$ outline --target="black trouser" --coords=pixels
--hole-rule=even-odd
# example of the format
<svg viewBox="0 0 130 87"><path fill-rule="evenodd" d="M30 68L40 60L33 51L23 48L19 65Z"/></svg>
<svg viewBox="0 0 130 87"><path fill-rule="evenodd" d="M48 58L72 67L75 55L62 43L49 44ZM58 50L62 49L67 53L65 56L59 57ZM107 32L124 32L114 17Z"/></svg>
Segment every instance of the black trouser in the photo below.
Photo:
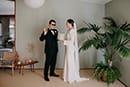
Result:
<svg viewBox="0 0 130 87"><path fill-rule="evenodd" d="M46 53L46 57L44 71L44 76L48 76L48 73L50 67L50 74L54 74L55 67L56 63L57 52L53 52L55 53Z"/></svg>

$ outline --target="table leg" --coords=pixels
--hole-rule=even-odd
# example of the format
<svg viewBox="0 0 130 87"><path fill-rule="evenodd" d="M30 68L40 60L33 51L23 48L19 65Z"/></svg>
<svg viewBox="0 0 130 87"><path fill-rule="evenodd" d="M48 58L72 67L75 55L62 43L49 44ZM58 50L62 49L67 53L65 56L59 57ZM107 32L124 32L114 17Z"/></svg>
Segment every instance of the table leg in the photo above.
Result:
<svg viewBox="0 0 130 87"><path fill-rule="evenodd" d="M34 73L34 64L32 64L32 70Z"/></svg>
<svg viewBox="0 0 130 87"><path fill-rule="evenodd" d="M21 71L22 75L24 75L24 66L22 66Z"/></svg>
<svg viewBox="0 0 130 87"><path fill-rule="evenodd" d="M30 69L32 72L32 64L30 64Z"/></svg>
<svg viewBox="0 0 130 87"><path fill-rule="evenodd" d="M19 73L21 73L21 66L17 66L19 67Z"/></svg>

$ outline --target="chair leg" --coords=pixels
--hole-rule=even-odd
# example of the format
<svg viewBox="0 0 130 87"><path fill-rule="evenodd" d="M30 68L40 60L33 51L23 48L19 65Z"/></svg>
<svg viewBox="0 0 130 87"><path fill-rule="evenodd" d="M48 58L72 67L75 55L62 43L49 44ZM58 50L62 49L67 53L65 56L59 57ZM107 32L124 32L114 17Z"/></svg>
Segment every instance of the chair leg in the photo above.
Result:
<svg viewBox="0 0 130 87"><path fill-rule="evenodd" d="M14 67L12 67L12 77L14 77Z"/></svg>

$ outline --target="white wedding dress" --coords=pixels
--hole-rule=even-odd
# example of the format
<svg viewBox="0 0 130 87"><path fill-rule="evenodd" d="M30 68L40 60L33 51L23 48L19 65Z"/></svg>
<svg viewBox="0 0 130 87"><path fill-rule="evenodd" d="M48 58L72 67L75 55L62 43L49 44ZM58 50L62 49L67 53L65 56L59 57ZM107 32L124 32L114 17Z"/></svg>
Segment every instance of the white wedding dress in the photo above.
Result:
<svg viewBox="0 0 130 87"><path fill-rule="evenodd" d="M64 73L63 77L65 82L69 82L69 83L82 81L87 80L89 79L87 78L81 78L80 76L79 69L80 71L79 66L79 59L78 50L77 33L76 26L74 23L74 29L71 29L71 30L67 32L67 37L65 41L64 39L65 51L65 62L64 69Z"/></svg>

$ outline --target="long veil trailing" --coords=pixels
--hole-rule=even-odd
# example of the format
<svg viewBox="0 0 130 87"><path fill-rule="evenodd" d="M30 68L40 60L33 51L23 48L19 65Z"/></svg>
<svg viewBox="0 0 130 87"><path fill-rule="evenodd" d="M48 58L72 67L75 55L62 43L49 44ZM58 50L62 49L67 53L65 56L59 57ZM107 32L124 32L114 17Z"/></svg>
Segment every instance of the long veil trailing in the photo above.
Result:
<svg viewBox="0 0 130 87"><path fill-rule="evenodd" d="M77 28L75 22L74 25L74 38L75 36L74 46L75 50L74 48L74 54L75 60L76 68L78 71L79 73L79 56L78 49L78 45L77 32Z"/></svg>
<svg viewBox="0 0 130 87"><path fill-rule="evenodd" d="M76 24L74 22L74 39L75 37L74 41L75 39L74 44L74 50L75 64L76 68L77 72L76 71L77 77L77 81L80 81L89 80L89 78L81 78L80 75L79 70L80 72L79 63L79 53L78 49L79 51L78 47L78 43L77 30Z"/></svg>

